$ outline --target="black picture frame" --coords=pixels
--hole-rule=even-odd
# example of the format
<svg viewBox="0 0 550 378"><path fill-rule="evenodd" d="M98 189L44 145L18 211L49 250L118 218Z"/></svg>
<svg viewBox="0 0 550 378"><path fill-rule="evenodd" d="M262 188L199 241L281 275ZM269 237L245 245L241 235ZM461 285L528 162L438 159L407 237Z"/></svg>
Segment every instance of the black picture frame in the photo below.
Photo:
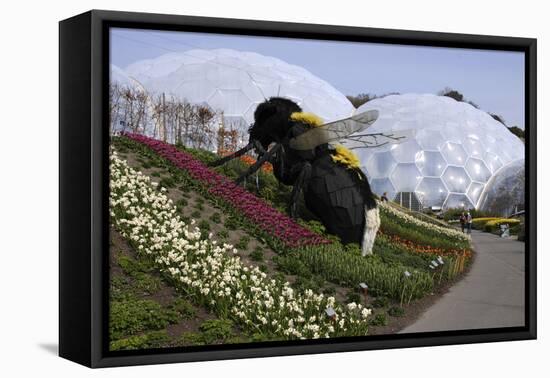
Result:
<svg viewBox="0 0 550 378"><path fill-rule="evenodd" d="M59 186L59 356L90 367L102 367L304 354L518 340L535 339L537 334L536 299L536 39L479 35L457 34L294 23L93 10L62 21L59 25L59 90ZM108 121L108 32L110 27L125 27L138 29L175 30L299 38L372 42L392 44L518 51L525 52L526 210L526 244L525 327L402 334L297 342L276 342L187 348L183 350L162 349L119 353L108 352L107 344L108 286L108 133L104 126Z"/></svg>

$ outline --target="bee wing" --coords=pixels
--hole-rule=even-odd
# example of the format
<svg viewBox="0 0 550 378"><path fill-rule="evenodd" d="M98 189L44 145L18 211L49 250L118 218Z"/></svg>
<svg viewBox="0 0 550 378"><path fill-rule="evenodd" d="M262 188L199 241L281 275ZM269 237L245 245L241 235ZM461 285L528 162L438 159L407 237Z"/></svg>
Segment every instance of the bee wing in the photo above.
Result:
<svg viewBox="0 0 550 378"><path fill-rule="evenodd" d="M349 149L372 148L379 147L391 144L398 144L403 143L412 138L414 138L416 131L412 129L407 129L405 130L389 131L381 133L357 133L349 136L338 142Z"/></svg>
<svg viewBox="0 0 550 378"><path fill-rule="evenodd" d="M290 147L297 150L308 150L313 149L317 146L326 143L334 142L350 135L364 130L373 124L378 117L379 113L377 110L369 110L345 119L323 124L293 138L289 142Z"/></svg>

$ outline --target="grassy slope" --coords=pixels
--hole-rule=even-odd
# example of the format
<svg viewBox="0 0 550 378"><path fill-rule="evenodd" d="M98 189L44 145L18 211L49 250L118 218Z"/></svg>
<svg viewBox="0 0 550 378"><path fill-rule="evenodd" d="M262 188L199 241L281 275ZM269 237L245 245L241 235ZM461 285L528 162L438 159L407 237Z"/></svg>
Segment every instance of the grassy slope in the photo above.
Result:
<svg viewBox="0 0 550 378"><path fill-rule="evenodd" d="M176 193L173 199L185 216L195 218L206 234L212 230L218 239L229 242L237 246L245 259L252 264L258 265L270 273L291 282L296 289L310 289L336 296L339 301L364 301L355 288L358 282L369 281L371 296L376 294L376 298L369 297L367 301L371 307L379 307L372 321L373 325L385 325L389 313L398 316L402 313L395 309L415 298L419 298L433 290L436 282L442 282L443 270L437 278L428 268L428 264L435 256L428 254L411 253L408 249L395 245L388 236L397 235L421 245L433 245L443 250L452 250L469 247L463 244L450 243L422 228L403 227L398 220L383 214L382 229L384 236L379 236L375 248L375 255L366 259L359 256L359 246L342 246L336 241L330 246L306 248L290 251L280 251L275 248L269 248L270 243L254 234L248 235L242 231L247 228L246 221L236 216L228 216L226 209L202 211L212 205L211 197L201 196L200 190L175 168L147 149L125 139L117 139L113 142L118 150L138 157L132 162L136 167L155 178L163 186ZM279 184L271 174L260 172L258 176L259 192L255 180L249 180L247 188L269 202L276 208L284 211L291 189ZM324 229L305 208L302 202L299 208L303 217L302 224L319 233L324 233ZM234 161L217 170L230 177L235 177L247 167L241 161ZM202 332L197 326L191 332L199 343L222 342L230 338L235 338L238 332L232 326L226 338L203 340ZM140 341L139 337L159 326L142 324L140 332L118 334L120 340ZM172 336L159 342L154 337L162 337L154 332L152 341L144 340L143 345L156 344L166 346L184 342ZM212 161L217 157L209 152L181 148L204 162ZM402 275L405 270L416 273L421 279L407 282ZM122 342L116 346L122 349L136 346L131 343ZM164 323L171 324L169 315ZM165 308L170 315L171 307ZM382 275L384 280L375 278ZM371 281L381 285L371 285Z"/></svg>

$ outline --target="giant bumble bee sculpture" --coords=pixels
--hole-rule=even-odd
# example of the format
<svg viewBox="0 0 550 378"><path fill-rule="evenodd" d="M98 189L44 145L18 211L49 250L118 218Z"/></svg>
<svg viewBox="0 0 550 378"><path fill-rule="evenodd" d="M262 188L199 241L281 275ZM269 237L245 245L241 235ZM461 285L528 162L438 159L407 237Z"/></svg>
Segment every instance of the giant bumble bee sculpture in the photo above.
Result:
<svg viewBox="0 0 550 378"><path fill-rule="evenodd" d="M293 187L289 206L289 213L292 218L297 218L297 204L300 193L303 192L306 207L321 220L328 232L338 236L344 244L355 243L361 245L362 255L372 254L372 250L380 222L376 199L371 190L366 176L361 169L357 156L341 144L333 144L364 130L375 122L378 116L378 111L372 110L341 120L324 124L320 118L313 114L303 112L299 105L288 99L280 97L272 97L256 107L254 115L254 122L249 129L249 144L232 154L216 161L210 166L219 166L252 150L257 153L258 159L247 171L236 180L238 184L259 169L264 163L269 162L273 165L274 176L282 183ZM387 138L382 144L399 143L404 137L389 135L372 135L377 141L369 148L380 144L380 138Z"/></svg>

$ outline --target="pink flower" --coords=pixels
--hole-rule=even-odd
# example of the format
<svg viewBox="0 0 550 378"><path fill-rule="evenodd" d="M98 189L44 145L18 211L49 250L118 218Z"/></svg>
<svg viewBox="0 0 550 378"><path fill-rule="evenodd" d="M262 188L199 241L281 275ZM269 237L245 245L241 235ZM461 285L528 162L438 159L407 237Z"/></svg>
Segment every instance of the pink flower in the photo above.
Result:
<svg viewBox="0 0 550 378"><path fill-rule="evenodd" d="M179 150L173 145L138 134L126 134L124 136L148 147L177 167L187 172L193 179L197 181L212 195L226 202L268 234L280 240L288 247L295 247L307 245L329 244L330 241L311 231L301 226L284 214L275 209L262 199L249 192L225 176L220 174L196 159L190 154Z"/></svg>

